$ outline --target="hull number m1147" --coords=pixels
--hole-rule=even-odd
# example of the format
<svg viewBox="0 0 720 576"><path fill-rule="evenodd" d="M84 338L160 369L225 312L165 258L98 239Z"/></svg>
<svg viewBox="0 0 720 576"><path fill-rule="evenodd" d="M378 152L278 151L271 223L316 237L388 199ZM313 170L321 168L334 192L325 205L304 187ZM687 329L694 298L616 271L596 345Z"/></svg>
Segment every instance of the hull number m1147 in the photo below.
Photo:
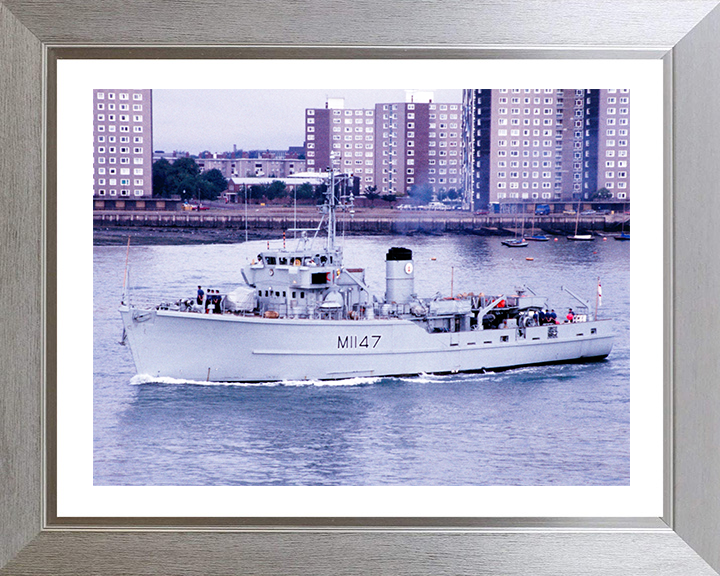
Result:
<svg viewBox="0 0 720 576"><path fill-rule="evenodd" d="M337 345L338 349L376 348L381 338L381 334L361 337L357 336L345 336L344 338L338 335Z"/></svg>

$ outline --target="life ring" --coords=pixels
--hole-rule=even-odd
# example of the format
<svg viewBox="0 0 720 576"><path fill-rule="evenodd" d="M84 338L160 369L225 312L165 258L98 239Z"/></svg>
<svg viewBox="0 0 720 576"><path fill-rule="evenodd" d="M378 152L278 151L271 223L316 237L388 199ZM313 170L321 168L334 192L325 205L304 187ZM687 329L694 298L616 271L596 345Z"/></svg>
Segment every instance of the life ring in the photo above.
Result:
<svg viewBox="0 0 720 576"><path fill-rule="evenodd" d="M329 282L330 282L332 277L332 273L330 272L329 271L326 275L326 281Z"/></svg>
<svg viewBox="0 0 720 576"><path fill-rule="evenodd" d="M301 266L301 260L296 258L294 261L294 266Z"/></svg>

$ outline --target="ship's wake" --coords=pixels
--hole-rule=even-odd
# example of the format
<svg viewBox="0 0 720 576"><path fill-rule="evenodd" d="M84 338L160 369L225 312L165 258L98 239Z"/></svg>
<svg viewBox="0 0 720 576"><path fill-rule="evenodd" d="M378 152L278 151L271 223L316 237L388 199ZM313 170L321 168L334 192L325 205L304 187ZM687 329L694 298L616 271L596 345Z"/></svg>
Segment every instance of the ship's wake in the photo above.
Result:
<svg viewBox="0 0 720 576"><path fill-rule="evenodd" d="M235 382L201 381L186 379L181 379L166 377L155 377L145 374L140 374L133 377L130 381L130 385L166 385L217 386L240 387L346 387L372 385L377 383L383 378L377 377L359 377L335 380L289 380L262 382Z"/></svg>
<svg viewBox="0 0 720 576"><path fill-rule="evenodd" d="M201 381L189 379L180 379L168 377L156 377L146 374L141 374L131 377L130 385L169 385L202 386L251 387L349 387L374 385L383 382L387 383L398 382L410 384L446 384L452 382L478 382L478 380L491 380L496 381L515 377L530 372L541 372L546 367L534 366L528 367L516 368L512 370L495 372L490 370L481 372L465 372L446 374L423 373L415 375L402 376L366 377L357 377L333 380L289 380L257 382Z"/></svg>

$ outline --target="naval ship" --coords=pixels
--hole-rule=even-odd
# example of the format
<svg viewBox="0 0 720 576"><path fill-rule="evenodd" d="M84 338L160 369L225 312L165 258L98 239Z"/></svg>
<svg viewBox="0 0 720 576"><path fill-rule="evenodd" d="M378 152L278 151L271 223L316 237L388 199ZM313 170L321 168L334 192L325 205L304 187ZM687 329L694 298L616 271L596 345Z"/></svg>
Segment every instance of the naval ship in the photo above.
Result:
<svg viewBox="0 0 720 576"><path fill-rule="evenodd" d="M538 364L605 359L613 347L612 321L592 318L589 303L565 289L582 303L583 312L561 322L548 318L548 300L524 286L498 295L472 294L424 297L417 295L414 278L415 266L411 249L390 246L385 257L386 279L384 295L375 294L365 282L365 269L344 265L342 247L336 244L336 211L348 204L337 191L334 173L330 173L324 213L313 239L307 230L294 229L302 234L294 248L267 249L241 271L245 283L226 293L212 293L146 308L135 307L124 293L119 310L124 326L123 341L129 345L138 374L154 378L168 377L183 380L221 382L257 382L337 379L493 370ZM317 233L326 226L327 238Z"/></svg>

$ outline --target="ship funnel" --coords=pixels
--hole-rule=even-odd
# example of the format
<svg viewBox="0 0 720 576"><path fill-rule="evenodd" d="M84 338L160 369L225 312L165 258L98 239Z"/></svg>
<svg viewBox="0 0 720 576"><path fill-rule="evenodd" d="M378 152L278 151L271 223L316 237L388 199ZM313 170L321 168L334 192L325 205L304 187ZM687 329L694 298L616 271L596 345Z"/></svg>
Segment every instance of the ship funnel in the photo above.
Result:
<svg viewBox="0 0 720 576"><path fill-rule="evenodd" d="M414 266L412 258L412 250L399 247L393 247L387 252L386 259L386 291L385 302L406 303L411 301L415 292L414 287Z"/></svg>

